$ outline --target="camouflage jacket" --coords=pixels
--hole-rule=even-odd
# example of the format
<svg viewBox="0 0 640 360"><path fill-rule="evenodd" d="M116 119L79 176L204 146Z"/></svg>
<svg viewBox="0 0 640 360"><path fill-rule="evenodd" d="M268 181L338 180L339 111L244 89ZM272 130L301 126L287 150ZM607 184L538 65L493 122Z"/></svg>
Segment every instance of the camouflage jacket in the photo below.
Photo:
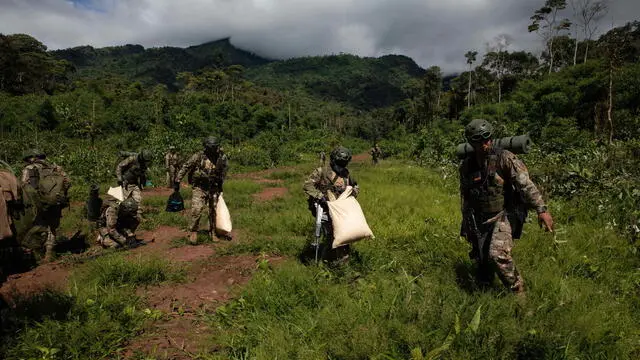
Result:
<svg viewBox="0 0 640 360"><path fill-rule="evenodd" d="M341 177L328 166L324 167L320 167L314 170L304 184L303 189L306 194L311 198L320 199L323 197L329 198L329 193L330 193L337 198L341 194L344 192L347 186L353 186L353 196L357 197L359 190L357 182L352 178L350 174L346 177Z"/></svg>
<svg viewBox="0 0 640 360"><path fill-rule="evenodd" d="M63 175L65 184L65 190L68 190L71 186L71 182L69 178L61 167L55 164L50 164L43 160L36 160L29 164L23 169L21 177L21 183L24 185L29 185L33 188L36 189L38 186L40 174L40 170L44 168L53 168L57 172Z"/></svg>
<svg viewBox="0 0 640 360"><path fill-rule="evenodd" d="M126 158L119 163L116 169L116 176L118 181L122 181L130 184L134 184L143 187L146 182L146 175L147 165L139 161L137 155L131 155Z"/></svg>
<svg viewBox="0 0 640 360"><path fill-rule="evenodd" d="M221 150L215 164L205 155L204 151L201 151L195 154L188 160L182 166L176 177L176 181L180 181L184 176L188 174L188 180L190 184L205 189L217 187L220 191L228 170L228 161L227 157Z"/></svg>
<svg viewBox="0 0 640 360"><path fill-rule="evenodd" d="M474 199L469 190L474 187L474 183L486 188L492 186L498 190L495 194L500 195L506 193L502 190L508 186L512 186L521 193L524 201L531 208L536 209L538 213L546 211L545 203L540 192L530 178L527 168L523 162L512 152L506 150L494 151L494 152L485 158L484 164L478 164L475 157L471 156L462 161L459 169L460 181L460 189L462 208L464 214L468 208L475 208ZM495 164L491 164L491 156L494 156L493 160ZM492 166L496 168L491 172Z"/></svg>
<svg viewBox="0 0 640 360"><path fill-rule="evenodd" d="M175 153L171 152L167 152L165 156L165 167L168 169L172 167L176 167L178 164L178 155Z"/></svg>

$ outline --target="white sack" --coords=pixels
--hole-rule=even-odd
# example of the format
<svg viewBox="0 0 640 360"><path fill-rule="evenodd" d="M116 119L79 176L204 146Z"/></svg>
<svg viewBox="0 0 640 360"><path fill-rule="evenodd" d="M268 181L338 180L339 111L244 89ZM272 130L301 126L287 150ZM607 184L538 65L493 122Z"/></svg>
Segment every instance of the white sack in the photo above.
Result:
<svg viewBox="0 0 640 360"><path fill-rule="evenodd" d="M229 211L223 198L223 194L221 193L218 198L216 209L216 222L215 226L217 234L222 235L228 235L231 233L232 227L231 217Z"/></svg>
<svg viewBox="0 0 640 360"><path fill-rule="evenodd" d="M121 185L117 187L110 187L107 193L107 194L112 196L118 200L120 201L124 201L124 190Z"/></svg>
<svg viewBox="0 0 640 360"><path fill-rule="evenodd" d="M350 195L353 188L349 186L337 200L327 202L331 219L332 219L334 240L332 246L334 249L338 247L364 239L373 237L373 234L367 223L362 210L357 200Z"/></svg>

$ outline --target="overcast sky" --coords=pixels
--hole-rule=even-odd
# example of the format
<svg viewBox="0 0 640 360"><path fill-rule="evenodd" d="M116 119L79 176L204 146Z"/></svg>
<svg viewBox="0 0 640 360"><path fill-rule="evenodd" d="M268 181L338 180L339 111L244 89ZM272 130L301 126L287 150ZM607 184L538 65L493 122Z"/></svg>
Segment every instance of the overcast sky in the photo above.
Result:
<svg viewBox="0 0 640 360"><path fill-rule="evenodd" d="M513 36L512 49L526 49L536 52L540 47L540 40L536 35L527 33L530 15L544 4L544 0L0 0L0 34L25 33L32 35L52 49L86 45L97 47L127 44L140 44L146 47L163 46L177 46L184 47L230 36L234 45L266 57L275 59L346 52L364 56L378 56L391 53L409 55L422 67L438 65L446 72L461 70L465 67L464 53L471 49L484 53L486 43L503 32ZM640 0L611 0L609 15L600 26L604 31L611 27L612 22L619 24L640 19Z"/></svg>

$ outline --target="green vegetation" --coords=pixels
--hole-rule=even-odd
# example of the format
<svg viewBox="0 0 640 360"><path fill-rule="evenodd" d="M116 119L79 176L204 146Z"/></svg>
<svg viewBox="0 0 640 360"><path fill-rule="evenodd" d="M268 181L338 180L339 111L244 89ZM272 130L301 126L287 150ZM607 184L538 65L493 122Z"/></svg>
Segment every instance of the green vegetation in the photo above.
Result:
<svg viewBox="0 0 640 360"><path fill-rule="evenodd" d="M3 310L2 322L5 332L0 343L0 356L5 359L87 359L112 358L126 342L137 334L146 320L156 320L160 315L157 311L146 308L135 292L135 285L151 285L170 280L181 280L181 272L165 261L152 258L125 258L126 254L121 253L108 255L90 262L76 270L66 291L56 290L48 290L37 294L20 296L13 299L17 306L10 311Z"/></svg>
<svg viewBox="0 0 640 360"><path fill-rule="evenodd" d="M473 279L473 266L467 255L470 246L458 238L460 219L458 190L435 172L400 162L386 162L382 166L356 165L351 167L363 188L359 200L376 236L375 240L359 242L349 266L340 268L306 266L295 260L311 241L313 219L306 210L300 184L310 167L284 172L290 193L283 198L241 209L234 214L246 240L229 251L236 253L273 253L286 255L290 260L275 267L263 266L238 299L218 309L210 321L218 329L215 341L225 346L220 353L209 354L204 358L288 358L310 359L336 358L413 359L462 358L468 359L631 358L638 356L640 336L636 325L640 317L637 306L639 258L629 251L629 244L601 222L589 218L589 211L577 211L561 201L552 201L551 210L558 222L556 237L544 233L532 223L526 225L525 234L517 243L514 256L527 284L527 301L521 304L496 281L491 289L477 289ZM569 216L578 219L568 223Z"/></svg>
<svg viewBox="0 0 640 360"><path fill-rule="evenodd" d="M446 77L436 65L424 70L404 56L387 56L375 59L344 55L269 61L237 49L225 40L184 49L145 49L136 45L99 49L84 47L51 52L29 35L0 35L0 158L20 170L20 155L26 147L40 147L72 176L72 199L85 200L89 184L114 185L118 151L149 148L155 156L150 173L153 184L163 184L162 156L168 145L176 145L183 158L199 149L203 133L221 136L234 173L287 166L265 176L290 190L285 196L264 202L254 201L253 195L271 184L240 177L225 182L225 198L241 240L217 254L282 254L283 262L273 266L265 259L259 261L257 274L235 299L214 312L197 314L212 327L216 350L201 358L402 359L503 359L630 359L640 357L640 265L638 239L640 232L640 64L640 22L612 29L597 39L577 40L565 35L566 23L542 27L547 11L564 4L555 0L535 13L530 31L552 31L545 38L545 52L539 59L524 51L510 52L508 37L499 37L481 60L473 48L466 53L468 71ZM458 237L460 220L455 145L461 142L463 125L479 116L494 122L498 136L530 133L536 146L532 152L522 157L548 200L557 225L555 235L544 234L529 222L513 253L526 282L527 300L520 303L498 285L484 290L475 286L468 245ZM2 334L0 354L6 358L78 359L110 357L140 330L145 320L159 317L136 296L135 286L182 280L182 271L159 259L131 259L118 252L81 265L67 292L51 291L20 300L9 322L18 335ZM388 158L379 167L356 163L351 167L363 190L359 199L377 239L359 243L349 265L341 268L302 265L314 227L300 186L317 163L317 152L342 143L362 154L376 139ZM140 229L152 229L160 225L186 226L184 216L163 212L166 199L148 196L144 202L147 218ZM80 221L82 210L75 206L64 216L61 231L90 233L90 225ZM174 239L174 246L184 246L184 239Z"/></svg>

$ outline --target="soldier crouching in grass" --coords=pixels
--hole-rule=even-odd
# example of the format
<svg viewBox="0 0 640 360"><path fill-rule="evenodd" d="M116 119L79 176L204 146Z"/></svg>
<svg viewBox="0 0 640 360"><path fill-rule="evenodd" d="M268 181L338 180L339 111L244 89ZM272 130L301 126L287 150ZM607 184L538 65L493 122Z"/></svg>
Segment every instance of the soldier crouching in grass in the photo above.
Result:
<svg viewBox="0 0 640 360"><path fill-rule="evenodd" d="M465 136L475 152L463 160L459 168L463 221L460 233L474 246L470 255L478 264L478 281L482 284L490 284L493 280L496 271L503 284L516 294L524 296L524 282L515 265L512 256L513 238L519 238L522 224L518 222L518 217L513 213L512 200L520 195L524 205L537 210L540 226L544 226L546 231L553 231L553 220L538 189L530 179L527 168L521 160L510 151L494 147L492 142L493 134L493 127L488 121L481 119L474 119L465 128ZM519 219L524 222L524 216Z"/></svg>

